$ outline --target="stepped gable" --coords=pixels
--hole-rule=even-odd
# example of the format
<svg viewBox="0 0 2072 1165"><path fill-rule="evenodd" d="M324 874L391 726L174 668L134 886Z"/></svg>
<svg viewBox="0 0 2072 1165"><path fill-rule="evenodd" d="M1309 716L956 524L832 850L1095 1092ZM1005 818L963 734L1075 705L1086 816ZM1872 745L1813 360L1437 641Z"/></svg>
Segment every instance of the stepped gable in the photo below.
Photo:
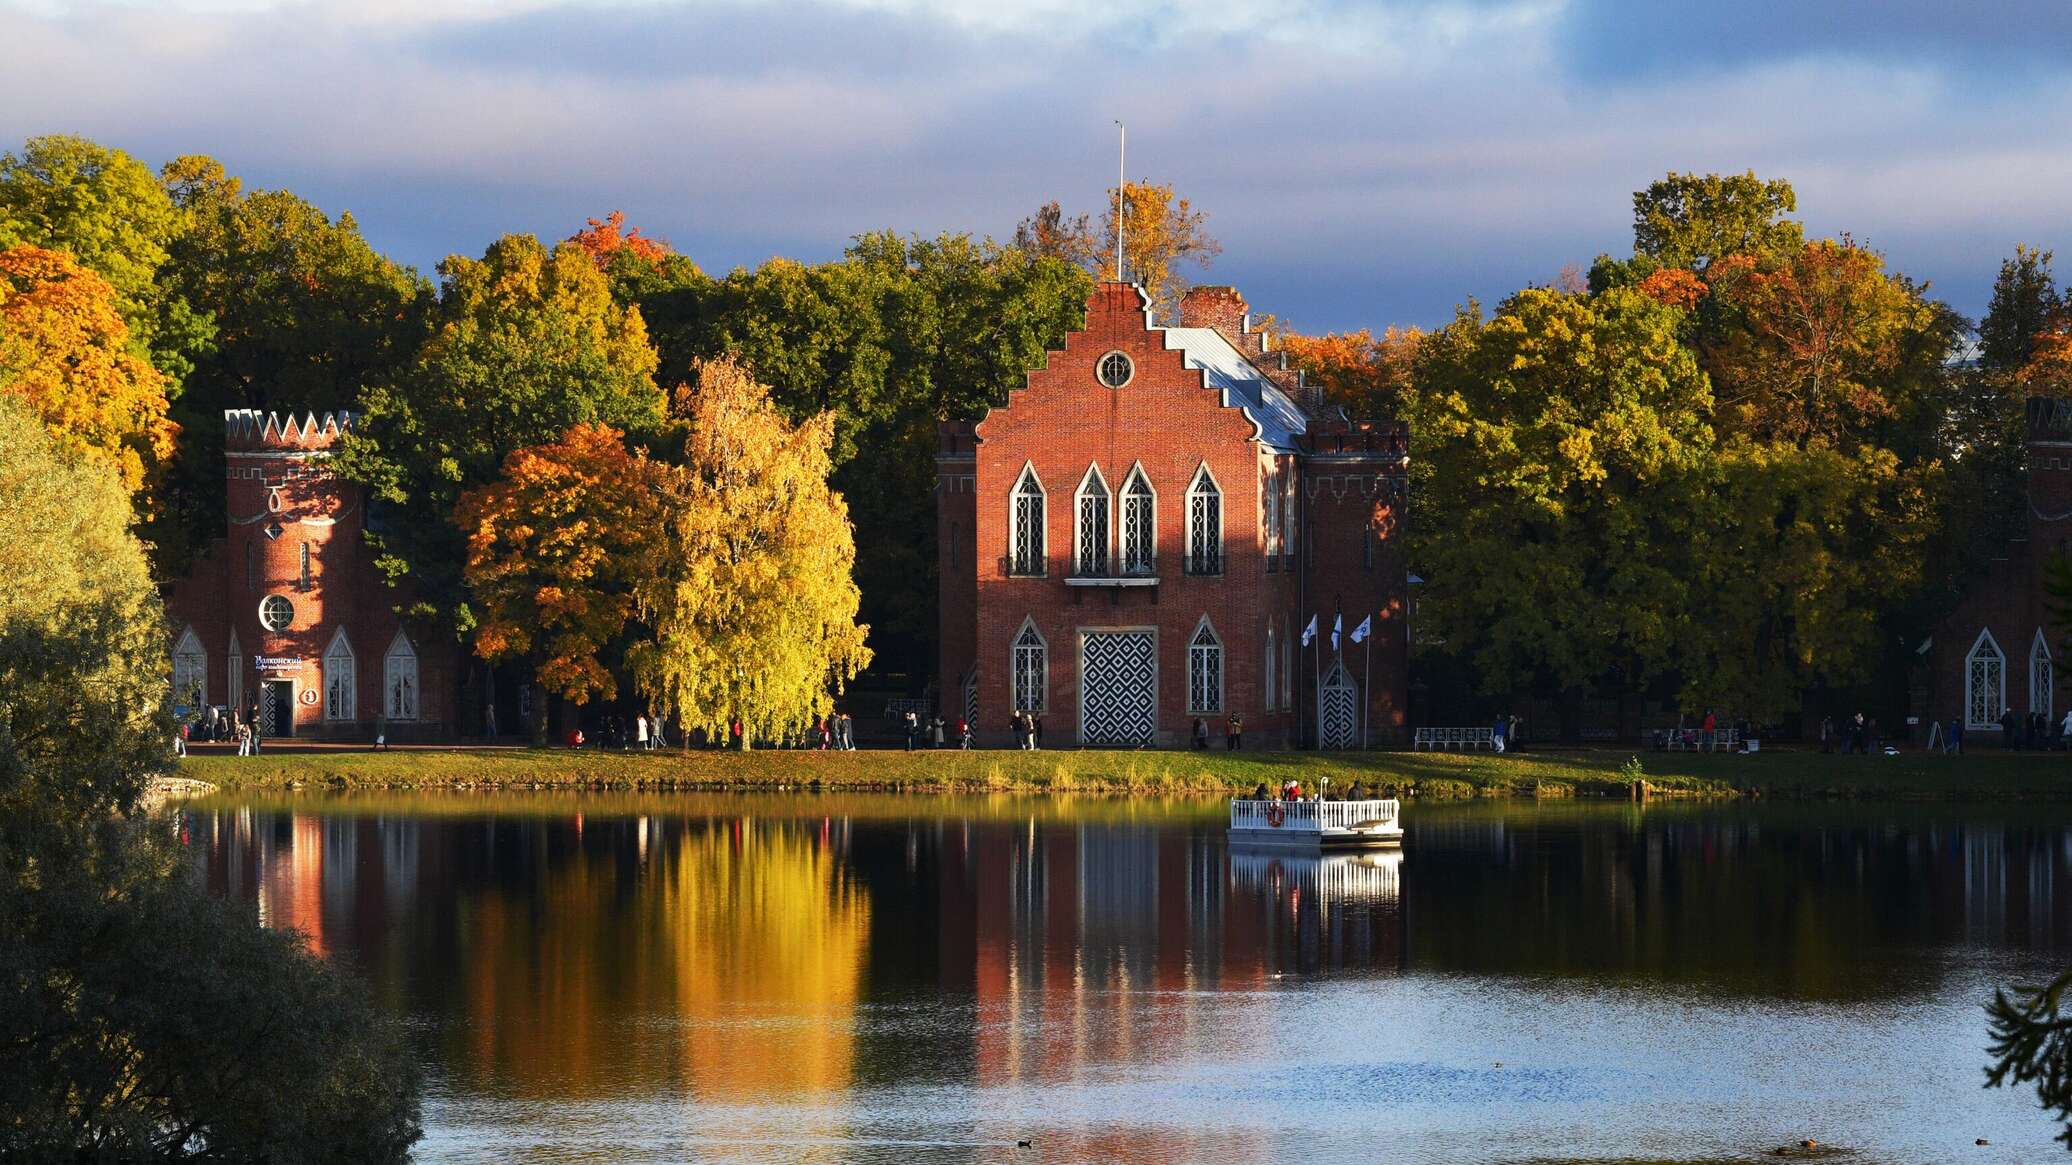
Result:
<svg viewBox="0 0 2072 1165"><path fill-rule="evenodd" d="M342 434L351 428L354 417L349 411L324 412L321 416L309 411L299 420L291 410L284 414L253 409L231 409L224 412L227 450L316 452L330 449Z"/></svg>

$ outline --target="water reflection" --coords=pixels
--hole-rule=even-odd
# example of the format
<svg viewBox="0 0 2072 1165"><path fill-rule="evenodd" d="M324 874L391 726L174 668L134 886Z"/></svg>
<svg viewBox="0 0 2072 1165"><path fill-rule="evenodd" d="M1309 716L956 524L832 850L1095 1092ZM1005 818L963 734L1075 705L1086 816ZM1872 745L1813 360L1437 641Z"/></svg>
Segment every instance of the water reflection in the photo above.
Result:
<svg viewBox="0 0 2072 1165"><path fill-rule="evenodd" d="M1275 1157L1302 1150L1301 1136L1265 1115L1312 1103L1422 1105L1485 1138L1489 1156L1566 1151L1534 1105L1606 1103L1590 1120L1625 1128L1627 1102L1660 1088L1646 1128L1670 1128L1695 1079L1731 1094L1751 1072L1767 1078L1742 1109L1709 1095L1682 1136L1780 1111L1782 1094L1815 1102L1838 1069L1808 1055L1779 1081L1739 1058L1785 1029L1856 1063L1927 1056L1920 1031L1954 1031L1932 1110L1868 1104L1864 1137L1909 1138L2015 1098L1976 1090L1976 997L1988 982L2052 966L2071 946L2072 833L2061 816L1894 808L1419 806L1403 852L1304 856L1229 849L1216 806L991 798L961 801L852 797L557 797L304 800L196 806L185 824L209 886L366 974L385 1006L414 1019L437 1090L426 1156L530 1155L554 1144L602 1159L680 1159L692 1143L707 1157L966 1160L1039 1124L1065 1156L1118 1160ZM1550 1052L1498 1079L1482 1075L1533 1031ZM1282 1068L1318 1060L1331 1089L1289 1092ZM1695 1032L1686 1065L1658 1074L1664 1047ZM1911 1061L1877 1065L1876 1080L1928 1071Z"/></svg>

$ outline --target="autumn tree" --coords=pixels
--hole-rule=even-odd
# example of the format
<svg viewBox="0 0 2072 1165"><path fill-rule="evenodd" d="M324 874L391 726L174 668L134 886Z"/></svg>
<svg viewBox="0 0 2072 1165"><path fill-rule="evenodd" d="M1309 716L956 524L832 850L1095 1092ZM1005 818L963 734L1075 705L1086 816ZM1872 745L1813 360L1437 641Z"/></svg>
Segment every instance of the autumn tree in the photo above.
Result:
<svg viewBox="0 0 2072 1165"><path fill-rule="evenodd" d="M1159 317L1170 317L1189 284L1194 270L1207 268L1222 248L1206 228L1207 213L1175 194L1173 186L1145 181L1125 182L1120 200L1114 187L1109 190L1100 233L1094 234L1088 215L1066 216L1056 202L1047 203L1018 226L1013 245L1039 257L1054 258L1078 264L1097 278L1113 278L1118 239L1123 250L1124 277L1142 286Z"/></svg>
<svg viewBox="0 0 2072 1165"><path fill-rule="evenodd" d="M627 451L621 432L602 424L578 424L553 443L512 451L497 481L464 492L454 518L467 540L466 584L482 618L474 633L474 649L484 661L528 660L536 683L532 731L536 743L545 743L547 693L584 705L593 695L612 700L619 690L605 652L619 642L633 609L633 586L653 571L659 550L655 468L644 456Z"/></svg>
<svg viewBox="0 0 2072 1165"><path fill-rule="evenodd" d="M61 448L99 460L112 468L127 491L140 494L158 477L173 448L175 428L168 416L165 378L132 348L113 287L65 253L24 245L0 251L0 394L19 398L35 411Z"/></svg>
<svg viewBox="0 0 2072 1165"><path fill-rule="evenodd" d="M2052 252L2018 244L2015 254L2001 263L1986 312L1978 327L1978 364L1992 371L2015 371L2029 364L2040 339L2063 325L2066 306L2065 298L2054 278Z"/></svg>
<svg viewBox="0 0 2072 1165"><path fill-rule="evenodd" d="M839 261L814 265L781 258L710 281L676 281L636 300L654 326L667 380L684 376L695 361L733 355L765 385L778 412L796 423L833 411L835 486L849 503L857 529L857 575L864 597L863 620L877 630L877 669L915 681L933 670L937 629L934 480L937 425L942 420L974 418L1006 396L1082 318L1090 284L1081 269L957 233L922 239L880 232L859 236Z"/></svg>
<svg viewBox="0 0 2072 1165"><path fill-rule="evenodd" d="M834 695L868 663L867 628L856 623L860 597L852 572L855 549L846 503L828 484L834 417L827 413L793 425L774 408L767 391L740 364L724 359L699 363L694 384L678 389L675 410L689 429L683 459L659 475L663 534L652 566L635 581L636 610L652 630L652 640L635 644L627 653L637 684L662 714L723 740L732 719L744 725L743 747L756 739L791 741L832 708Z"/></svg>
<svg viewBox="0 0 2072 1165"><path fill-rule="evenodd" d="M639 262L658 263L676 253L665 241L644 236L640 227L626 228L623 210L612 210L604 220L589 217L584 228L568 239L588 254L601 271L608 269L621 255Z"/></svg>
<svg viewBox="0 0 2072 1165"><path fill-rule="evenodd" d="M394 580L408 577L416 597L410 615L444 618L457 634L470 631L476 620L462 589L463 538L451 519L463 492L494 480L505 458L518 449L553 441L577 424L596 423L634 431L652 430L662 418L661 396L654 379L657 360L638 309L615 304L604 277L581 248L566 243L550 251L531 236L507 236L494 243L480 260L454 256L441 263L442 284L429 336L392 382L370 385L363 397L363 421L343 441L337 466L368 487L387 512L379 533L380 564Z"/></svg>
<svg viewBox="0 0 2072 1165"><path fill-rule="evenodd" d="M1848 447L1876 436L1878 427L1907 408L1906 392L1917 385L1903 375L1912 340L1938 326L1935 310L1911 285L1884 272L1882 257L1845 239L1811 242L1766 262L1749 255L1731 255L1712 264L1705 277L1726 318L1708 332L1704 344L1723 412L1736 429L1803 445L1816 442Z"/></svg>
<svg viewBox="0 0 2072 1165"><path fill-rule="evenodd" d="M1343 407L1356 416L1390 416L1397 410L1399 397L1410 387L1416 350L1423 333L1420 329L1390 327L1378 338L1369 329L1312 336L1290 331L1280 333L1279 344L1291 365L1303 372L1306 384L1319 388L1327 402Z"/></svg>
<svg viewBox="0 0 2072 1165"><path fill-rule="evenodd" d="M159 273L183 224L182 216L152 170L130 155L75 136L52 135L30 139L19 153L0 154L0 248L22 244L69 252L86 268L100 275L114 291L116 308L129 329L133 350L168 376L174 396L195 355L207 348L213 329L208 317L159 283Z"/></svg>

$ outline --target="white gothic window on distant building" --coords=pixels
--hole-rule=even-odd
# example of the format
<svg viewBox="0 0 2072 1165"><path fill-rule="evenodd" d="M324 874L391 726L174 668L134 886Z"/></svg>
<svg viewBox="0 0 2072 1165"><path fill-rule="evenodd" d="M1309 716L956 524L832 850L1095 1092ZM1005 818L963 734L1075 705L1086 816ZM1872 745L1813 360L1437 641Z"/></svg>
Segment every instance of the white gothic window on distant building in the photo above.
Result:
<svg viewBox="0 0 2072 1165"><path fill-rule="evenodd" d="M1971 728L1988 729L1995 728L2005 707L2005 658L1989 630L1982 630L1966 658L1965 683L1966 725Z"/></svg>
<svg viewBox="0 0 2072 1165"><path fill-rule="evenodd" d="M2033 638L2030 662L2029 711L2049 717L2053 717L2054 695L2054 679L2053 662L2047 639L2040 627Z"/></svg>
<svg viewBox="0 0 2072 1165"><path fill-rule="evenodd" d="M399 629L384 657L382 700L385 718L394 721L414 721L419 719L419 660L413 646L405 633Z"/></svg>
<svg viewBox="0 0 2072 1165"><path fill-rule="evenodd" d="M1046 555L1045 530L1045 492L1031 465L1025 468L1012 494L1010 518L1010 558L1009 573L1017 575L1041 575L1045 573Z"/></svg>
<svg viewBox="0 0 2072 1165"><path fill-rule="evenodd" d="M188 627L177 642L173 653L172 679L173 705L196 709L206 702L207 688L207 670L206 655L199 639L192 627Z"/></svg>
<svg viewBox="0 0 2072 1165"><path fill-rule="evenodd" d="M1026 618L1011 647L1011 673L1013 711L1043 712L1047 710L1047 644L1030 619Z"/></svg>
<svg viewBox="0 0 2072 1165"><path fill-rule="evenodd" d="M322 676L324 684L325 719L329 721L352 721L357 718L356 703L356 659L342 626L335 632L322 660Z"/></svg>
<svg viewBox="0 0 2072 1165"><path fill-rule="evenodd" d="M1204 616L1189 644L1188 665L1188 700L1190 713L1220 713L1223 708L1223 648L1208 619Z"/></svg>

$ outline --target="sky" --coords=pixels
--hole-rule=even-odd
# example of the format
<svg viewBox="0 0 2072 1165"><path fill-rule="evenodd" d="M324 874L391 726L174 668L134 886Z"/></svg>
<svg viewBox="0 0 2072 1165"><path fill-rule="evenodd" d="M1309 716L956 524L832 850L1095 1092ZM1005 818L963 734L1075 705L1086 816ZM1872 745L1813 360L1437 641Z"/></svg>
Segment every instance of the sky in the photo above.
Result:
<svg viewBox="0 0 2072 1165"><path fill-rule="evenodd" d="M332 212L351 210L378 249L424 270L513 230L558 239L613 209L715 272L781 255L825 260L864 230L1005 236L1041 202L1097 212L1116 172L1116 119L1127 122L1130 177L1171 183L1204 210L1224 250L1205 275L1304 331L1442 323L1468 298L1486 303L1631 245L1631 193L1668 171L1754 172L1792 181L1809 234L1851 233L1968 316L1982 312L1998 262L2019 243L2072 249L2072 6L2057 0L1709 0L1405 0L1383 4L1301 0L825 0L662 3L651 0L269 0L0 1L0 146L49 132L78 133L155 163L182 153L211 153L252 186L291 189Z"/></svg>

